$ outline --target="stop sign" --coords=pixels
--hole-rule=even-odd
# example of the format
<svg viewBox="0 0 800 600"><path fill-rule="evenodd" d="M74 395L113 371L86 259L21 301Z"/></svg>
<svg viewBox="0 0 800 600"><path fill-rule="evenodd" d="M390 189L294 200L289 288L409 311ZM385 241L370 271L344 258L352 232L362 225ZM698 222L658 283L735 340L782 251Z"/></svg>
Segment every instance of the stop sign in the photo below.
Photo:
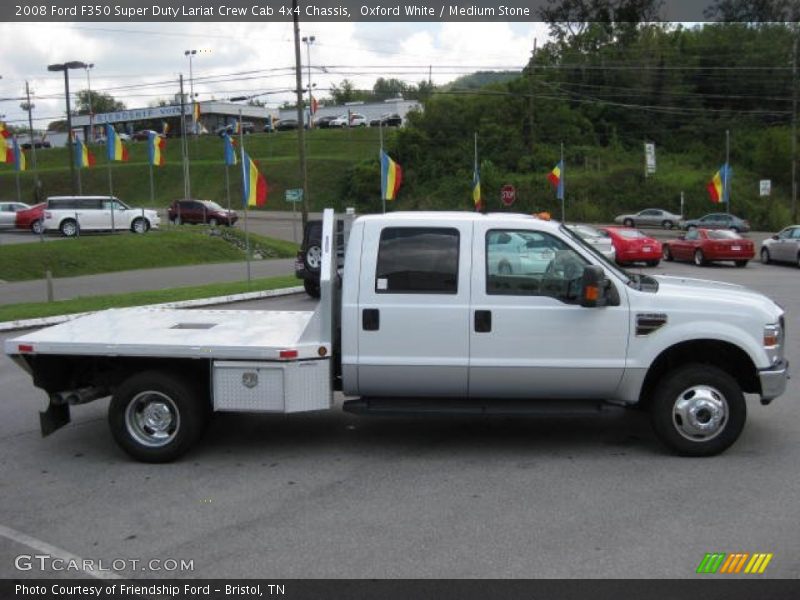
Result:
<svg viewBox="0 0 800 600"><path fill-rule="evenodd" d="M512 206L516 198L516 191L513 185L509 184L505 184L501 189L501 199L504 206L508 207Z"/></svg>

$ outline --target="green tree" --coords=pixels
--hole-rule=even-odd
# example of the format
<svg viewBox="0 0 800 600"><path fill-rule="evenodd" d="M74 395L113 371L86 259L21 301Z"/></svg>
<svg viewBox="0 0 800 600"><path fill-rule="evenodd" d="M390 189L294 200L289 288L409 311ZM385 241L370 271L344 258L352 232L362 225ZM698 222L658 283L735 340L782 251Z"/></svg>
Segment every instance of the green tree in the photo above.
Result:
<svg viewBox="0 0 800 600"><path fill-rule="evenodd" d="M76 95L77 99L75 112L76 114L85 115L90 113L90 107L92 112L96 114L125 110L125 104L115 99L109 94L86 90L79 90Z"/></svg>

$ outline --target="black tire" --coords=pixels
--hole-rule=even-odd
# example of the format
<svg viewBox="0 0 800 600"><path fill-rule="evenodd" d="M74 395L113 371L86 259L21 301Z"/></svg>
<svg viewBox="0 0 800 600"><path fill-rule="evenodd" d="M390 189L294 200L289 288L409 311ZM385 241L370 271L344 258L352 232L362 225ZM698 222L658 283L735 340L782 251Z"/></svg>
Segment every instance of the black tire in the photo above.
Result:
<svg viewBox="0 0 800 600"><path fill-rule="evenodd" d="M674 225L673 221L669 220L664 220L666 221L663 221L662 225L664 229L669 230L673 229Z"/></svg>
<svg viewBox="0 0 800 600"><path fill-rule="evenodd" d="M308 280L304 280L304 288L306 292L310 297L315 298L320 298L320 287L319 283L314 281Z"/></svg>
<svg viewBox="0 0 800 600"><path fill-rule="evenodd" d="M208 399L196 390L184 379L158 371L146 371L131 376L116 390L109 407L108 419L112 434L118 445L135 460L151 463L160 463L173 461L187 451L201 435L209 418L210 410ZM145 414L148 409L152 412L151 419L147 421ZM158 423L159 416L163 422Z"/></svg>
<svg viewBox="0 0 800 600"><path fill-rule="evenodd" d="M698 248L694 254L694 261L695 265L700 266L706 266L707 262L704 255L702 250Z"/></svg>
<svg viewBox="0 0 800 600"><path fill-rule="evenodd" d="M148 232L150 228L150 224L148 220L141 217L137 217L131 224L131 232L138 234L143 234Z"/></svg>
<svg viewBox="0 0 800 600"><path fill-rule="evenodd" d="M770 264L771 260L769 252L770 251L766 248L762 248L760 254L760 258L762 263L765 264Z"/></svg>
<svg viewBox="0 0 800 600"><path fill-rule="evenodd" d="M320 271L322 254L321 249L321 240L311 240L304 254L303 260L306 267L310 272L316 273Z"/></svg>
<svg viewBox="0 0 800 600"><path fill-rule="evenodd" d="M631 219L625 219L623 222L623 226L628 227L633 227L634 225L634 221Z"/></svg>
<svg viewBox="0 0 800 600"><path fill-rule="evenodd" d="M646 261L646 264L651 267L656 267L659 265L660 261L661 260L649 260L651 261Z"/></svg>
<svg viewBox="0 0 800 600"><path fill-rule="evenodd" d="M734 262L737 268L743 268L747 266L748 262L747 260L739 260Z"/></svg>
<svg viewBox="0 0 800 600"><path fill-rule="evenodd" d="M669 372L657 383L650 407L651 424L657 436L663 444L676 453L683 456L711 456L721 453L733 444L739 437L746 421L746 403L740 387L733 377L717 367L703 364L688 364Z"/></svg>
<svg viewBox="0 0 800 600"><path fill-rule="evenodd" d="M59 229L61 233L64 237L75 237L78 233L78 223L73 219L66 219L60 224Z"/></svg>
<svg viewBox="0 0 800 600"><path fill-rule="evenodd" d="M32 233L36 235L40 235L43 231L43 226L44 228L43 221L41 219L34 221L31 225L31 229Z"/></svg>
<svg viewBox="0 0 800 600"><path fill-rule="evenodd" d="M662 248L662 256L664 260L668 262L673 262L674 258L668 245L664 244Z"/></svg>

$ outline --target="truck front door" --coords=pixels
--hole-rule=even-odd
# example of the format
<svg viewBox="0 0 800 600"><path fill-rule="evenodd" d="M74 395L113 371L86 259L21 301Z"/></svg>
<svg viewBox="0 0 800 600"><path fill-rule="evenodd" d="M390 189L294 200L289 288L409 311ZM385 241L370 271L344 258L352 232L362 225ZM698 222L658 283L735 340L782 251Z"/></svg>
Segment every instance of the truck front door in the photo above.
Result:
<svg viewBox="0 0 800 600"><path fill-rule="evenodd" d="M359 286L358 319L358 391L361 395L404 396L463 396L467 395L471 246L472 222L452 223L443 220L433 225L410 219L392 219L391 224L378 220L365 222Z"/></svg>
<svg viewBox="0 0 800 600"><path fill-rule="evenodd" d="M625 292L616 281L621 297L621 305L586 309L578 303L583 267L589 262L568 244L553 233L544 231L527 231L518 227L499 227L486 223L476 223L473 246L474 258L470 337L469 393L471 397L496 398L606 398L613 395L624 371L629 331L628 301ZM526 249L517 262L521 265L520 272L509 273L496 269L495 253L505 251L492 242L506 236L526 239Z"/></svg>

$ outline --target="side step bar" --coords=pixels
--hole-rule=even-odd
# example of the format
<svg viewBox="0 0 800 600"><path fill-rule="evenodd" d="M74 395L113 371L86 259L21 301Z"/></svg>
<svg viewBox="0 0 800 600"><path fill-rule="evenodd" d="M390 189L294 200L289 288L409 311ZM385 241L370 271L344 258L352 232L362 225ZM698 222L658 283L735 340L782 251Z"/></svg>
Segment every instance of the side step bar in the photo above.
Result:
<svg viewBox="0 0 800 600"><path fill-rule="evenodd" d="M498 399L408 398L375 398L363 397L357 399L344 401L343 410L352 414L382 416L399 416L403 415L430 416L458 415L489 416L572 417L579 416L594 416L621 408L598 400L538 400Z"/></svg>

